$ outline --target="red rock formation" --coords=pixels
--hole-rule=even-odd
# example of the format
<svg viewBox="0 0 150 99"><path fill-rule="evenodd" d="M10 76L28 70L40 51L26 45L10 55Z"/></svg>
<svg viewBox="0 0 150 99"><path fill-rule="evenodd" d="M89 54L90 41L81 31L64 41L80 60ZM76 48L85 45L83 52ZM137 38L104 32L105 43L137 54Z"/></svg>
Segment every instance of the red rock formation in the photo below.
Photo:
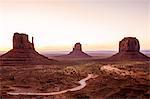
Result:
<svg viewBox="0 0 150 99"><path fill-rule="evenodd" d="M140 51L140 47L139 42L136 38L132 37L129 37L125 38L119 42L119 52L139 52Z"/></svg>
<svg viewBox="0 0 150 99"><path fill-rule="evenodd" d="M134 37L127 37L125 38L119 42L119 53L116 54L109 58L107 59L112 60L150 60L150 58L140 52L140 45L138 39L137 39Z"/></svg>
<svg viewBox="0 0 150 99"><path fill-rule="evenodd" d="M13 49L9 51L1 56L0 57L1 61L1 65L13 65L20 64L24 65L29 64L50 64L55 62L57 62L51 59L48 59L48 58L40 54L36 51L35 50L33 40L33 36L32 39L32 43L30 43L29 39L28 41L28 36L29 35L25 34L14 33L13 40Z"/></svg>
<svg viewBox="0 0 150 99"><path fill-rule="evenodd" d="M88 58L92 57L82 51L82 45L80 43L76 43L74 46L73 51L72 51L67 55L65 55L65 57L76 58Z"/></svg>
<svg viewBox="0 0 150 99"><path fill-rule="evenodd" d="M82 45L80 43L76 43L74 46L73 51L78 51L76 50L82 51Z"/></svg>
<svg viewBox="0 0 150 99"><path fill-rule="evenodd" d="M30 43L28 39L28 35L26 34L24 34L14 33L13 40L13 49L30 49L34 50L33 36L32 39L32 43Z"/></svg>

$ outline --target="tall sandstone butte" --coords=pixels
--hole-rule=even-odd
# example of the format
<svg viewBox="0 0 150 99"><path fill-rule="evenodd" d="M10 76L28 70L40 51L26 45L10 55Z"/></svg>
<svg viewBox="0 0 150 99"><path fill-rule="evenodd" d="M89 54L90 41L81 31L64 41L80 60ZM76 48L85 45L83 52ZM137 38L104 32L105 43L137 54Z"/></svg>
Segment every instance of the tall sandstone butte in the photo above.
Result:
<svg viewBox="0 0 150 99"><path fill-rule="evenodd" d="M91 57L91 56L87 54L82 51L82 45L80 43L76 43L74 46L73 51L70 52L67 56L67 57L80 58L87 58Z"/></svg>
<svg viewBox="0 0 150 99"><path fill-rule="evenodd" d="M119 52L139 52L140 50L140 45L138 40L134 37L128 37L126 38L125 38L119 42Z"/></svg>
<svg viewBox="0 0 150 99"><path fill-rule="evenodd" d="M57 61L50 59L49 59L46 57L40 54L35 50L34 46L33 37L32 38L32 42L31 44L28 38L28 35L27 34L19 33L21 34L17 33L14 33L13 40L13 49L12 49L6 53L1 56L0 57L1 64L0 65L15 65L20 64L24 65L31 64L49 64L54 63Z"/></svg>
<svg viewBox="0 0 150 99"><path fill-rule="evenodd" d="M140 52L140 44L138 40L139 39L137 39L134 37L125 37L124 39L119 42L119 53L116 54L109 58L107 59L114 60L150 60L150 58L147 56Z"/></svg>
<svg viewBox="0 0 150 99"><path fill-rule="evenodd" d="M30 43L29 39L28 41L28 36L29 35L25 34L14 33L13 40L13 49L30 49L34 50L33 36L32 39L32 43Z"/></svg>
<svg viewBox="0 0 150 99"><path fill-rule="evenodd" d="M87 54L82 51L82 45L80 43L76 43L73 48L73 49L70 53L66 55L59 56L57 57L66 58L90 58L91 56Z"/></svg>

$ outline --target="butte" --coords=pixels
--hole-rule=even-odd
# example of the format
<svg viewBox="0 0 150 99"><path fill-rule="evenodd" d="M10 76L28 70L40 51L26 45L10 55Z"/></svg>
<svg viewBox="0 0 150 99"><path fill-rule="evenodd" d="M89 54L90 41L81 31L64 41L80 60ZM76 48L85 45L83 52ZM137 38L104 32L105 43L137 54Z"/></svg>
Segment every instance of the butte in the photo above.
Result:
<svg viewBox="0 0 150 99"><path fill-rule="evenodd" d="M56 62L56 61L52 59L48 59L48 58L40 54L35 50L34 46L33 37L32 38L32 43L30 43L29 39L28 41L28 36L27 34L19 33L21 34L17 33L14 33L13 38L13 49L12 49L6 53L0 56L0 65L17 65L19 64L24 65L33 64L31 65L35 64L33 65L37 64L35 65L44 64L51 64Z"/></svg>
<svg viewBox="0 0 150 99"><path fill-rule="evenodd" d="M140 51L140 45L139 40L134 37L126 37L120 41L119 44L119 51L118 53L114 55L107 59L110 60L117 60L121 61L119 60L125 61L123 60L127 61L130 60L141 61L145 61L150 60L150 58L142 53Z"/></svg>
<svg viewBox="0 0 150 99"><path fill-rule="evenodd" d="M90 58L91 56L87 54L82 51L82 45L80 43L76 43L74 46L73 50L69 53L70 54L60 56L58 57L65 58Z"/></svg>

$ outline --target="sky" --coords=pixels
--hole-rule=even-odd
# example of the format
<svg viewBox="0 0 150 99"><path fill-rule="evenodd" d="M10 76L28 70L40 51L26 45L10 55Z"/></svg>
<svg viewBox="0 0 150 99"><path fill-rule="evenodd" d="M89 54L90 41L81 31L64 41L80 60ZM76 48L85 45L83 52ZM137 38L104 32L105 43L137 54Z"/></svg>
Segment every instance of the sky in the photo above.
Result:
<svg viewBox="0 0 150 99"><path fill-rule="evenodd" d="M14 32L25 33L29 35L29 40L33 35L36 49L41 52L52 51L67 51L72 50L73 45L77 42L81 43L83 47L83 50L88 51L111 50L118 50L118 45L119 41L125 37L135 37L140 40L141 50L150 50L150 0L0 0L0 51L9 51L12 47L12 37Z"/></svg>

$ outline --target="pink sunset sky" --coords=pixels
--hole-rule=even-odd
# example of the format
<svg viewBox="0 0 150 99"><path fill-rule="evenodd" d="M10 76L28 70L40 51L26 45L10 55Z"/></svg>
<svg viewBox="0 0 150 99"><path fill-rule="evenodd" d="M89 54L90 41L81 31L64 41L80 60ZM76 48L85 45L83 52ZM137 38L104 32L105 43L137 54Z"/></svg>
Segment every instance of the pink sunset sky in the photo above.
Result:
<svg viewBox="0 0 150 99"><path fill-rule="evenodd" d="M118 50L118 44L120 40L127 36L137 37L139 40L141 45L141 49L150 49L150 0L0 0L0 51L6 51L12 48L12 37L14 32L25 33L29 34L30 40L33 35L36 49L40 51L68 51L72 49L73 45L77 42L81 42L83 45L83 49L87 51L108 50Z"/></svg>

